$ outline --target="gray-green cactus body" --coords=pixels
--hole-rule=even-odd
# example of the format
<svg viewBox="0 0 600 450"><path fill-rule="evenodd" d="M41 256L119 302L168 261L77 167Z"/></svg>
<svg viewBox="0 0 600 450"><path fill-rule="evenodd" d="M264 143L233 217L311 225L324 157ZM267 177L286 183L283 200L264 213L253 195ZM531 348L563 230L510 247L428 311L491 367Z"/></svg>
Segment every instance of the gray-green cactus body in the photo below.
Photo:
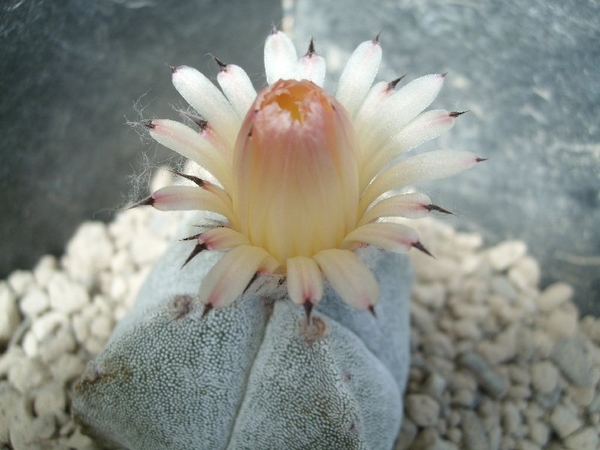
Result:
<svg viewBox="0 0 600 450"><path fill-rule="evenodd" d="M286 298L276 284L249 290L230 307L211 311L203 318L203 308L195 298L201 278L220 255L206 251L181 270L181 264L189 251L189 244L176 243L154 268L140 293L134 309L120 323L103 352L89 366L76 385L73 402L74 414L90 433L118 446L134 449L362 449L391 449L402 419L402 397L409 365L409 298L412 274L407 258L371 248L361 250L360 255L374 271L381 285L382 294L376 316L347 307L330 288L313 315L313 326L306 328L304 310Z"/></svg>

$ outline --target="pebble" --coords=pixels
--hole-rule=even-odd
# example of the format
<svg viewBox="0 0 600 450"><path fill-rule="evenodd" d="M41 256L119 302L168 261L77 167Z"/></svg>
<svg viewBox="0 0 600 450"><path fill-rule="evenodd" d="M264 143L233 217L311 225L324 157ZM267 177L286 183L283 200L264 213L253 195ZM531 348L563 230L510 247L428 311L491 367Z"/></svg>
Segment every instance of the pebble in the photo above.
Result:
<svg viewBox="0 0 600 450"><path fill-rule="evenodd" d="M518 436L519 434L522 422L522 417L518 409L514 403L510 402L504 402L502 412L502 417L503 429L508 433L514 436Z"/></svg>
<svg viewBox="0 0 600 450"><path fill-rule="evenodd" d="M32 423L32 434L38 438L36 439L42 439L42 440L51 438L55 434L57 425L55 414L47 413L40 416L33 418Z"/></svg>
<svg viewBox="0 0 600 450"><path fill-rule="evenodd" d="M547 287L537 298L537 302L540 312L545 313L553 311L566 302L570 301L572 299L574 291L572 286L562 282L558 282Z"/></svg>
<svg viewBox="0 0 600 450"><path fill-rule="evenodd" d="M33 322L31 329L39 343L55 332L59 328L68 326L68 318L63 312L53 311L48 312Z"/></svg>
<svg viewBox="0 0 600 450"><path fill-rule="evenodd" d="M594 428L590 427L584 427L573 433L565 438L564 442L567 448L571 450L597 450L599 442L598 433Z"/></svg>
<svg viewBox="0 0 600 450"><path fill-rule="evenodd" d="M46 287L49 281L52 276L58 269L58 263L55 257L51 255L43 255L39 261L36 265L33 271L33 274L38 286L43 288Z"/></svg>
<svg viewBox="0 0 600 450"><path fill-rule="evenodd" d="M445 333L433 332L422 337L421 344L425 353L431 355L441 356L442 358L453 359L456 355L456 350L452 341Z"/></svg>
<svg viewBox="0 0 600 450"><path fill-rule="evenodd" d="M541 274L538 262L533 258L529 256L524 256L509 270L508 275L509 280L522 291L524 291L530 288L536 288L540 282Z"/></svg>
<svg viewBox="0 0 600 450"><path fill-rule="evenodd" d="M62 355L52 363L50 369L53 379L63 384L63 385L72 381L84 371L86 366L86 361L72 354L67 353Z"/></svg>
<svg viewBox="0 0 600 450"><path fill-rule="evenodd" d="M425 427L434 425L438 420L440 412L440 405L436 400L427 395L421 394L411 394L406 396L405 403L408 415L416 425Z"/></svg>
<svg viewBox="0 0 600 450"><path fill-rule="evenodd" d="M9 435L9 440L12 447L16 450L22 450L37 449L40 447L32 447L32 443L36 441L37 437L34 432L33 427L33 416L28 404L28 400L24 397L21 397L13 406L11 410L9 426L10 430Z"/></svg>
<svg viewBox="0 0 600 450"><path fill-rule="evenodd" d="M11 338L12 334L17 327L20 321L20 317L18 309L15 295L7 282L0 282L0 343L5 343Z"/></svg>
<svg viewBox="0 0 600 450"><path fill-rule="evenodd" d="M50 308L50 301L49 297L45 291L38 287L32 287L21 300L19 304L22 313L26 316L34 318L42 314Z"/></svg>
<svg viewBox="0 0 600 450"><path fill-rule="evenodd" d="M72 353L76 348L76 342L71 332L65 327L60 327L52 337L48 337L44 341L40 343L40 353L42 360L46 363L50 363L62 355Z"/></svg>
<svg viewBox="0 0 600 450"><path fill-rule="evenodd" d="M546 424L539 421L533 421L528 424L528 434L532 441L540 446L544 446L547 444L550 434L550 429Z"/></svg>
<svg viewBox="0 0 600 450"><path fill-rule="evenodd" d="M7 381L0 381L0 443L4 443L8 442L9 436L9 425L11 414L15 404L19 401L21 394Z"/></svg>
<svg viewBox="0 0 600 450"><path fill-rule="evenodd" d="M505 241L489 249L487 253L487 259L489 263L495 270L500 272L506 270L524 256L527 250L527 247L525 243L521 241Z"/></svg>
<svg viewBox="0 0 600 450"><path fill-rule="evenodd" d="M33 358L39 354L39 345L38 341L32 331L28 331L25 335L22 342L21 346L27 357Z"/></svg>
<svg viewBox="0 0 600 450"><path fill-rule="evenodd" d="M110 266L111 258L114 252L114 247L105 224L101 222L84 222L77 230L75 234L66 247L66 254L63 260L63 265L73 280L77 280L89 287L93 282L95 275Z"/></svg>
<svg viewBox="0 0 600 450"><path fill-rule="evenodd" d="M549 361L540 361L531 365L531 377L532 385L535 391L544 394L552 392L557 386L559 375L557 368Z"/></svg>
<svg viewBox="0 0 600 450"><path fill-rule="evenodd" d="M74 282L64 273L56 273L51 278L48 284L48 290L50 299L50 303L53 310L62 312L66 314L70 314L80 310L90 302L88 293L83 286Z"/></svg>
<svg viewBox="0 0 600 450"><path fill-rule="evenodd" d="M592 383L592 369L589 361L586 356L583 342L578 337L572 338L564 339L557 343L551 355L552 360L556 363L566 377L577 386L590 386Z"/></svg>
<svg viewBox="0 0 600 450"><path fill-rule="evenodd" d="M546 330L551 337L555 340L558 340L562 338L574 336L578 329L578 312L574 308L569 310L561 309L557 309L551 312L546 322Z"/></svg>
<svg viewBox="0 0 600 450"><path fill-rule="evenodd" d="M39 416L48 413L54 413L65 409L66 403L66 398L62 383L56 382L51 382L41 387L36 393L33 405L35 413Z"/></svg>
<svg viewBox="0 0 600 450"><path fill-rule="evenodd" d="M473 411L465 410L461 414L461 428L463 436L464 450L478 450L490 448L489 446L488 439L483 424L477 415Z"/></svg>
<svg viewBox="0 0 600 450"><path fill-rule="evenodd" d="M583 425L582 421L573 410L562 405L557 405L550 416L550 422L555 432L562 438L564 438L579 429Z"/></svg>
<svg viewBox="0 0 600 450"><path fill-rule="evenodd" d="M29 288L36 284L35 279L32 272L23 270L17 270L8 275L7 281L10 286L14 292L17 296L21 296L25 294Z"/></svg>
<svg viewBox="0 0 600 450"><path fill-rule="evenodd" d="M111 317L107 315L99 315L91 321L90 327L90 331L92 335L100 339L106 340L110 335L112 331L113 327L113 323Z"/></svg>
<svg viewBox="0 0 600 450"><path fill-rule="evenodd" d="M403 420L398 438L398 444L394 450L407 450L411 447L418 433L418 429L416 425L408 418L406 416Z"/></svg>
<svg viewBox="0 0 600 450"><path fill-rule="evenodd" d="M42 385L51 378L49 371L45 364L39 358L28 359L30 358L24 358L15 362L15 364L11 366L8 372L8 379L16 389L22 393L26 393L35 389Z"/></svg>
<svg viewBox="0 0 600 450"><path fill-rule="evenodd" d="M410 306L411 319L411 323L424 333L428 333L436 331L436 326L433 318L431 314L423 307L414 302L412 302Z"/></svg>
<svg viewBox="0 0 600 450"><path fill-rule="evenodd" d="M505 378L494 372L490 365L480 356L476 353L472 352L472 353L463 354L459 359L460 364L471 371L479 382L482 388L488 393L495 398L500 398L504 396L508 390L509 386L507 381Z"/></svg>

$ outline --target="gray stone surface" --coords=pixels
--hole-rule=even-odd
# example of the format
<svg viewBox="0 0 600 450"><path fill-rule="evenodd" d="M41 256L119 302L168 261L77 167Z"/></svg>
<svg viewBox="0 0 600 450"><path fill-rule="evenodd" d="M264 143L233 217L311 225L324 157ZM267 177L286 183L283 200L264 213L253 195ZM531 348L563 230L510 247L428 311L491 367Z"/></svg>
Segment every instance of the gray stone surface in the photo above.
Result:
<svg viewBox="0 0 600 450"><path fill-rule="evenodd" d="M600 4L596 2L564 2L560 0L542 0L514 2L387 0L367 2L360 0L339 1L304 0L295 2L293 10L295 40L305 46L308 36L315 36L317 49L331 62L340 61L359 43L372 37L380 31L384 54L380 77L388 80L408 72L407 81L427 73L448 71L447 84L433 106L471 111L460 119L455 128L431 145L473 151L491 159L487 163L457 177L423 186L435 202L457 213L455 225L483 233L489 244L510 238L525 240L532 254L541 261L544 286L554 280L564 280L576 286L576 302L582 312L600 314L600 232L600 195L598 179L600 171L600 77ZM329 80L333 85L338 76L330 70Z"/></svg>
<svg viewBox="0 0 600 450"><path fill-rule="evenodd" d="M205 0L167 2L152 0L45 1L41 0L5 0L0 3L0 153L2 160L0 167L0 277L17 268L31 269L40 256L48 252L62 254L67 240L82 221L93 219L110 219L132 193L130 175L143 173L146 164L141 156L145 150L154 165L172 156L172 152L144 142L125 122L140 119L137 109L144 108L144 117L179 117L170 105L184 106L171 84L168 65L187 64L216 77L217 69L208 53L212 52L227 62L235 62L246 69L257 86L263 86L262 44L272 22L279 23L282 14L279 0L217 2Z"/></svg>

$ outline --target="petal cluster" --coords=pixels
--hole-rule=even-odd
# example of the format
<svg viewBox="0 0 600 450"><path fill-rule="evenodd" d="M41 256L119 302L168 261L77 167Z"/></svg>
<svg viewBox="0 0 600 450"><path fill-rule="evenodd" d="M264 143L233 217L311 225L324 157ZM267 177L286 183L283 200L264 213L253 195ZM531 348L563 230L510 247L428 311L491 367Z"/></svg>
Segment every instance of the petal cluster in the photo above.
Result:
<svg viewBox="0 0 600 450"><path fill-rule="evenodd" d="M247 74L240 67L217 60L219 89L205 75L186 65L173 68L173 85L198 114L196 129L172 120L153 120L147 123L152 138L196 163L212 175L211 181L183 174L193 185L164 187L140 203L164 210L206 210L223 216L224 224L189 238L197 242L187 261L203 250L227 250L226 254L209 272L201 284L199 297L208 309L229 305L261 274L278 273L286 276L289 297L309 311L322 298L325 278L345 302L356 308L374 310L380 294L376 278L352 250L369 244L393 252L406 252L413 247L428 253L413 229L385 219L396 217L415 219L434 211L449 213L420 192L400 193L407 186L456 174L484 160L469 152L440 150L405 158L406 152L450 129L461 113L442 110L426 110L437 96L444 82L445 74L426 75L398 88L401 79L374 83L383 52L378 38L361 43L349 58L334 96L323 89L326 70L325 60L315 52L312 40L307 53L299 59L291 39L275 29L266 40L264 57L267 86L257 94Z"/></svg>

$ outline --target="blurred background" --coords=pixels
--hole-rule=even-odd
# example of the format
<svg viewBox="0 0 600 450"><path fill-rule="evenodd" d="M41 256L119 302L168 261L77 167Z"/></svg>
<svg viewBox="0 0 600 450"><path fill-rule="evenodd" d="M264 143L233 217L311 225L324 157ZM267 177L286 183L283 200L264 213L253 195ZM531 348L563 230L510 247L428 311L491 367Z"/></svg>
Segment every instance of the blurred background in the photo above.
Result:
<svg viewBox="0 0 600 450"><path fill-rule="evenodd" d="M205 1L111 0L81 1L5 0L0 7L0 126L2 130L0 176L0 277L17 268L31 268L43 253L60 254L76 227L85 219L109 220L132 195L132 177L139 179L154 165L170 157L172 153L142 139L126 122L152 117L178 118L173 106L184 105L171 84L168 65L188 64L215 78L218 71L208 53L246 68L258 89L263 86L262 45L273 22L291 32L300 50L306 48L313 35L319 52L328 58L329 84L332 88L349 54L359 43L381 33L384 57L378 78L388 80L407 73L404 83L430 72L450 72L444 90L433 106L453 110L469 110L451 131L425 148L465 149L491 159L463 175L422 186L435 202L458 214L450 220L456 227L482 233L488 246L505 239L522 239L542 265L542 285L561 279L574 285L580 312L600 315L600 74L600 2L592 1L533 0L526 2L484 2L476 0L425 0L365 1L305 0Z"/></svg>

